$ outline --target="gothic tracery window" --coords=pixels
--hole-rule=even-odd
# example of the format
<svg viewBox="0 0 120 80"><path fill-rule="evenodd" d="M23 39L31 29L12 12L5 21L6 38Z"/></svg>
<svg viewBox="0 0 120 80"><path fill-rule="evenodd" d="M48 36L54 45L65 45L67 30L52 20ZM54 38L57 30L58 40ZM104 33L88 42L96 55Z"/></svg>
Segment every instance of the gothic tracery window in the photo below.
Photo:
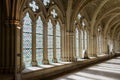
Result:
<svg viewBox="0 0 120 80"><path fill-rule="evenodd" d="M101 52L102 45L101 47L102 41L101 30L99 26L98 30L98 34L97 41L98 45L97 43L98 49L98 54L102 53Z"/></svg>
<svg viewBox="0 0 120 80"><path fill-rule="evenodd" d="M61 57L61 33L60 24L61 23L57 22L56 27L56 54L58 62L60 61Z"/></svg>
<svg viewBox="0 0 120 80"><path fill-rule="evenodd" d="M26 14L23 20L23 60L26 67L31 66L32 54L32 21L29 15L29 13L26 13Z"/></svg>
<svg viewBox="0 0 120 80"><path fill-rule="evenodd" d="M22 34L23 39L22 44L23 44L22 48L24 49L22 49L23 55L23 62L24 62L26 67L31 67L32 65L36 65L36 64L40 65L43 64L44 60L45 60L44 58L48 57L49 63L54 63L53 58L57 58L57 61L60 62L61 60L61 41L62 43L61 38L61 27L59 21L57 22L56 26L53 26L52 21L53 20L53 23L55 19L58 15L56 9L50 9L51 11L49 12L50 16L52 16L53 19L50 19L49 20L47 24L45 23L47 22L43 23L42 19L44 16L44 15L40 13L42 13L41 9L40 11L39 8L42 7L37 4L40 3L35 0L31 0L33 1L28 1L24 9L25 12L28 7L29 13L27 12L23 20L23 36ZM43 4L48 7L47 5L50 3L50 0L42 0ZM47 38L46 42L43 43L43 39L46 39ZM43 24L48 25L46 28L45 28ZM54 47L56 50L53 51ZM43 52L46 54L45 56L43 53ZM29 16L32 15L32 17ZM39 15L40 15L42 16L37 16ZM45 17L44 20L46 20ZM43 51L44 49L45 51L45 52ZM56 56L54 55L55 53L56 55ZM45 44L46 46L43 45ZM36 62L37 60L37 64ZM36 18L37 17L37 20ZM47 48L44 48L45 47Z"/></svg>
<svg viewBox="0 0 120 80"><path fill-rule="evenodd" d="M77 27L76 30L76 57L79 58L79 32Z"/></svg>
<svg viewBox="0 0 120 80"><path fill-rule="evenodd" d="M36 56L38 64L38 65L42 64L43 56L43 23L41 17L39 16L36 22Z"/></svg>
<svg viewBox="0 0 120 80"><path fill-rule="evenodd" d="M53 61L53 25L51 21L51 19L49 19L48 26L48 59L51 64Z"/></svg>
<svg viewBox="0 0 120 80"><path fill-rule="evenodd" d="M86 28L86 25L84 21L82 21L82 25L81 36L81 41L82 49L81 47L82 54L82 58L84 56L84 52L87 50L87 46L88 42L87 44L88 39L87 38L88 36Z"/></svg>

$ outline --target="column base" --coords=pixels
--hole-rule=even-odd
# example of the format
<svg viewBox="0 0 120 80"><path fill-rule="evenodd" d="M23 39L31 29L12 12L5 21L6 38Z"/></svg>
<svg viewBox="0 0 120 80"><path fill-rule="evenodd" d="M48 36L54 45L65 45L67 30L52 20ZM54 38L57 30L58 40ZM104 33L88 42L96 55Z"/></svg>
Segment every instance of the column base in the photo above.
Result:
<svg viewBox="0 0 120 80"><path fill-rule="evenodd" d="M61 61L62 60L64 62L68 62L69 61L68 57L62 57Z"/></svg>
<svg viewBox="0 0 120 80"><path fill-rule="evenodd" d="M21 66L21 71L25 69L25 66L24 61Z"/></svg>
<svg viewBox="0 0 120 80"><path fill-rule="evenodd" d="M55 63L57 63L58 62L56 58L54 58L53 61Z"/></svg>
<svg viewBox="0 0 120 80"><path fill-rule="evenodd" d="M32 62L32 66L38 66L37 61L35 60L33 61Z"/></svg>
<svg viewBox="0 0 120 80"><path fill-rule="evenodd" d="M43 64L49 64L49 63L48 59L44 59L43 62Z"/></svg>
<svg viewBox="0 0 120 80"><path fill-rule="evenodd" d="M93 57L98 57L97 54L93 54Z"/></svg>
<svg viewBox="0 0 120 80"><path fill-rule="evenodd" d="M69 61L72 62L76 62L77 60L77 58L71 57L70 57Z"/></svg>

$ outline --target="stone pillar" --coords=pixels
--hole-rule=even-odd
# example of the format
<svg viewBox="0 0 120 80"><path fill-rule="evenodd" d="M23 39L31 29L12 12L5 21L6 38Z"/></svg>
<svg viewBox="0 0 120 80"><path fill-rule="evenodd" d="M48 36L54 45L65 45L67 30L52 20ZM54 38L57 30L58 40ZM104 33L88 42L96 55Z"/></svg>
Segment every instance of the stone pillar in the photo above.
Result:
<svg viewBox="0 0 120 80"><path fill-rule="evenodd" d="M21 46L18 44L18 47L16 43L17 43L17 37L16 39L17 35L17 30L16 32L17 28L16 24L18 24L18 20L6 20L6 23L2 26L0 27L2 27L1 30L2 28L1 32L2 30L1 35L2 33L1 40L2 38L1 42L2 41L1 47L2 45L1 49L2 47L1 51L2 50L0 54L1 54L2 57L1 58L2 62L1 60L0 69L1 73L0 71L1 74L6 74L12 77L15 77L17 72L21 71L20 70L20 63L18 63L18 65L16 60L19 58L20 60L20 50L16 50Z"/></svg>
<svg viewBox="0 0 120 80"><path fill-rule="evenodd" d="M96 57L97 57L97 39L96 35L93 35L93 56Z"/></svg>
<svg viewBox="0 0 120 80"><path fill-rule="evenodd" d="M69 46L68 48L69 44L69 39L68 32L65 32L65 50L64 57L64 61L69 61Z"/></svg>
<svg viewBox="0 0 120 80"><path fill-rule="evenodd" d="M53 27L53 42L54 40L53 45L53 62L56 63L57 63L56 50L56 24L54 24Z"/></svg>
<svg viewBox="0 0 120 80"><path fill-rule="evenodd" d="M102 56L104 53L104 39L102 34L101 36L101 50Z"/></svg>
<svg viewBox="0 0 120 80"><path fill-rule="evenodd" d="M91 49L90 47L91 50L90 50L92 58L93 57L97 57L97 42L96 35L92 35L90 41L90 45Z"/></svg>
<svg viewBox="0 0 120 80"><path fill-rule="evenodd" d="M33 23L32 28L32 66L37 66L36 53L36 23Z"/></svg>
<svg viewBox="0 0 120 80"><path fill-rule="evenodd" d="M72 62L78 60L76 59L75 48L75 41L73 40L75 40L74 36L74 32L67 32L66 38L67 36L67 42L66 40L67 44L67 47L66 45L67 49L67 53L68 61Z"/></svg>
<svg viewBox="0 0 120 80"><path fill-rule="evenodd" d="M89 34L87 34L87 47L86 52L87 54L86 55L88 59L89 57Z"/></svg>
<svg viewBox="0 0 120 80"><path fill-rule="evenodd" d="M104 47L104 54L108 54L108 49L107 49L108 47L107 43L107 39L108 38L104 37L104 45L103 43Z"/></svg>
<svg viewBox="0 0 120 80"><path fill-rule="evenodd" d="M65 30L64 23L61 28L61 61L65 61L64 60L65 55L64 57L65 54L65 49L66 51L65 46Z"/></svg>
<svg viewBox="0 0 120 80"><path fill-rule="evenodd" d="M82 33L81 30L79 34L80 36L80 58L82 58L82 44L83 46L82 40L82 36L81 38Z"/></svg>
<svg viewBox="0 0 120 80"><path fill-rule="evenodd" d="M87 46L88 50L88 55L89 57L92 56L90 50L91 52L91 45L90 47L91 43L90 45L91 41L89 40L91 40L90 36L91 37L89 34L88 39L88 48Z"/></svg>
<svg viewBox="0 0 120 80"><path fill-rule="evenodd" d="M22 71L25 67L25 64L23 67L23 60L21 59L23 59L21 51L22 51L21 48L21 41L22 43L21 37L22 33L21 35L21 27L23 26L21 26L19 21L15 21L17 22L16 25L16 46L15 51L16 49L16 55L15 59L16 63L16 73L15 80L23 79L21 77Z"/></svg>
<svg viewBox="0 0 120 80"><path fill-rule="evenodd" d="M48 32L47 31L48 25L47 27L47 22L44 23L43 36L43 64L49 64L48 57L48 52L47 48L48 44L48 39L47 34Z"/></svg>

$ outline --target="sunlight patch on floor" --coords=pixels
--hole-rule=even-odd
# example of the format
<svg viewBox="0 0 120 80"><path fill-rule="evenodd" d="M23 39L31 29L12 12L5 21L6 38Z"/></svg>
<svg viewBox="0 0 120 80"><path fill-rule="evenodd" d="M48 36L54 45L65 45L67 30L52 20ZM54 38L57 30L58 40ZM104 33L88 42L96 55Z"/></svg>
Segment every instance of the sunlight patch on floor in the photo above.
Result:
<svg viewBox="0 0 120 80"><path fill-rule="evenodd" d="M79 71L78 72L70 73L67 75L62 76L55 79L53 80L119 80L120 78L119 74L120 76L120 57L117 57L117 58L106 61L102 63L98 64L95 65Z"/></svg>

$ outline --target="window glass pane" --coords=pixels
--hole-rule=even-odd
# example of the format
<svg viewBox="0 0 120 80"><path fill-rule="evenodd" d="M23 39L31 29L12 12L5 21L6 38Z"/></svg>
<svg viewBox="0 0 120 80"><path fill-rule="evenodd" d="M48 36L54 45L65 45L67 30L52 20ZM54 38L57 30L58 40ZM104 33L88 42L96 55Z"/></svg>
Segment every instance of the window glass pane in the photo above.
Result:
<svg viewBox="0 0 120 80"><path fill-rule="evenodd" d="M42 64L43 56L43 49L38 49L37 47L36 52L36 58L39 66L40 65Z"/></svg>
<svg viewBox="0 0 120 80"><path fill-rule="evenodd" d="M56 48L61 48L61 41L60 37L56 37Z"/></svg>
<svg viewBox="0 0 120 80"><path fill-rule="evenodd" d="M76 29L76 57L79 58L79 32L77 28Z"/></svg>
<svg viewBox="0 0 120 80"><path fill-rule="evenodd" d="M38 64L39 65L43 64L42 63L43 57L43 23L41 17L39 16L37 21L36 22L36 56Z"/></svg>
<svg viewBox="0 0 120 80"><path fill-rule="evenodd" d="M30 18L29 13L26 13L26 14L23 20L24 21L23 24L23 60L25 64L25 67L27 67L31 66L32 54L32 24L31 26L32 20Z"/></svg>
<svg viewBox="0 0 120 80"><path fill-rule="evenodd" d="M85 30L85 49L87 49L87 32Z"/></svg>
<svg viewBox="0 0 120 80"><path fill-rule="evenodd" d="M56 52L57 56L56 54L58 62L62 61L61 60L61 49L58 49L57 47Z"/></svg>
<svg viewBox="0 0 120 80"><path fill-rule="evenodd" d="M56 55L58 62L60 62L61 56L61 31L59 22L57 22L56 27Z"/></svg>
<svg viewBox="0 0 120 80"><path fill-rule="evenodd" d="M49 63L53 63L53 49L50 49L49 47L48 51L48 55Z"/></svg>
<svg viewBox="0 0 120 80"><path fill-rule="evenodd" d="M51 64L53 61L52 62L53 58L53 26L51 20L49 18L48 27L48 59Z"/></svg>

